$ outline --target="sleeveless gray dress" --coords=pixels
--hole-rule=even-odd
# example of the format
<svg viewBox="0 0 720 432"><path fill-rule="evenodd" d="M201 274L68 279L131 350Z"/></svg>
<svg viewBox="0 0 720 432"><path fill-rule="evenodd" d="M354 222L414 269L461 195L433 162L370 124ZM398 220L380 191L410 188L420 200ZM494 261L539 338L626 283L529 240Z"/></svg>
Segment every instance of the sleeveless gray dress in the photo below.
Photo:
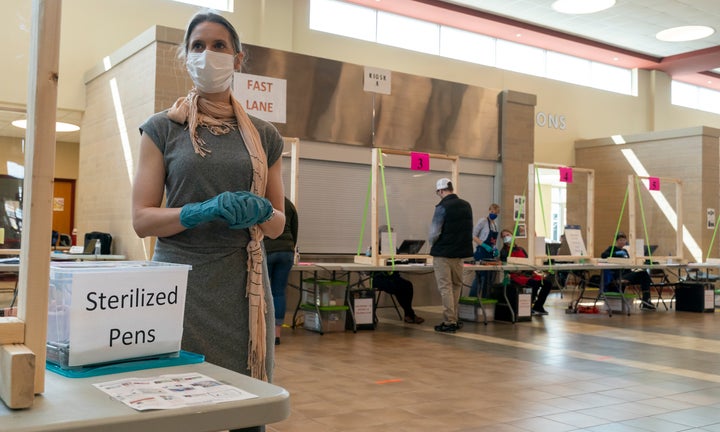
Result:
<svg viewBox="0 0 720 432"><path fill-rule="evenodd" d="M248 375L247 363L249 331L248 320L248 303L246 297L247 257L246 246L249 240L248 229L233 230L223 221L211 221L169 237L157 238L153 261L187 264L193 267L189 270L182 342L182 350L203 354L208 362ZM199 136L204 139L211 152L204 157L195 154L186 125L180 125L170 120L165 110L150 117L139 129L152 139L163 155L166 173L165 190L167 207L181 207L187 203L204 201L224 191L249 191L252 180L252 165L240 133L236 130L221 136L212 135L206 128L199 128ZM272 166L281 156L283 145L282 138L273 125L251 116L252 121L259 133L267 156L268 166ZM267 373L271 382L274 357L274 315L272 298L266 268L263 264L265 294L267 306L266 320L267 330Z"/></svg>

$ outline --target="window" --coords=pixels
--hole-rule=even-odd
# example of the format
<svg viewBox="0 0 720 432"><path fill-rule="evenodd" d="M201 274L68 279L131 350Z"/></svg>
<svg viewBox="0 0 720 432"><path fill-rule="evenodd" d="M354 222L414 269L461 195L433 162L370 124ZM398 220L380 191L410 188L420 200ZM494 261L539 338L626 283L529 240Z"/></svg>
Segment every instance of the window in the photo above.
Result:
<svg viewBox="0 0 720 432"><path fill-rule="evenodd" d="M559 53L548 51L546 60L547 78L553 79L570 83L585 85L588 78L591 74L592 61L591 61Z"/></svg>
<svg viewBox="0 0 720 432"><path fill-rule="evenodd" d="M720 114L720 92L714 90L701 87L677 81L672 81L671 88L671 104L700 110Z"/></svg>
<svg viewBox="0 0 720 432"><path fill-rule="evenodd" d="M233 12L234 8L234 0L174 0L174 1L208 8L213 9L220 11Z"/></svg>
<svg viewBox="0 0 720 432"><path fill-rule="evenodd" d="M376 28L377 14L375 10L368 8L335 0L312 0L310 10L310 28L315 30L372 42L376 41Z"/></svg>
<svg viewBox="0 0 720 432"><path fill-rule="evenodd" d="M385 12L378 12L378 21L377 42L380 43L410 50L432 54L439 54L439 26L436 24Z"/></svg>
<svg viewBox="0 0 720 432"><path fill-rule="evenodd" d="M554 242L561 242L561 235L563 234L567 216L566 210L567 198L567 189L563 186L553 186L551 190L551 217L550 240Z"/></svg>
<svg viewBox="0 0 720 432"><path fill-rule="evenodd" d="M591 62L591 69L589 86L600 89L630 95L637 95L634 83L634 75L632 70L618 67L596 62Z"/></svg>
<svg viewBox="0 0 720 432"><path fill-rule="evenodd" d="M440 55L444 57L490 66L495 66L495 39L490 37L446 26L441 26L440 31Z"/></svg>
<svg viewBox="0 0 720 432"><path fill-rule="evenodd" d="M504 69L532 75L539 76L545 76L545 51L541 49L503 40L497 40L497 45L496 57L497 67Z"/></svg>
<svg viewBox="0 0 720 432"><path fill-rule="evenodd" d="M637 95L636 74L631 70L546 50L433 23L344 2L340 0L310 0L310 28L315 30L459 60L595 88L628 95ZM705 104L711 104L712 98L705 98Z"/></svg>

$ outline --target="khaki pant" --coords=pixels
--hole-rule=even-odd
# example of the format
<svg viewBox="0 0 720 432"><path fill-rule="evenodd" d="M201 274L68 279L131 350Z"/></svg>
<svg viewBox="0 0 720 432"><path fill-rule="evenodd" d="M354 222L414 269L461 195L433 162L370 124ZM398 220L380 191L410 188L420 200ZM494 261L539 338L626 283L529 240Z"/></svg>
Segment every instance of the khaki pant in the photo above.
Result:
<svg viewBox="0 0 720 432"><path fill-rule="evenodd" d="M442 299L444 324L456 324L458 321L458 307L459 299L463 285L463 258L456 258L433 257L433 265L437 286Z"/></svg>

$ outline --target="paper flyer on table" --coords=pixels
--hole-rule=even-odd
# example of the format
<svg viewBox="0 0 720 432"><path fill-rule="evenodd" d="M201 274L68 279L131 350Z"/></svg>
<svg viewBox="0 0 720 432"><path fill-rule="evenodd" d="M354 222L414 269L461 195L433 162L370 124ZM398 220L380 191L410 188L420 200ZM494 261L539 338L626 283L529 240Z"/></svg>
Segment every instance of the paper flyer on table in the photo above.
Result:
<svg viewBox="0 0 720 432"><path fill-rule="evenodd" d="M129 378L94 384L99 389L119 401L139 411L158 409L172 409L205 404L211 404L256 398L258 396L232 386L220 382L207 376L196 373L185 373L142 378Z"/></svg>

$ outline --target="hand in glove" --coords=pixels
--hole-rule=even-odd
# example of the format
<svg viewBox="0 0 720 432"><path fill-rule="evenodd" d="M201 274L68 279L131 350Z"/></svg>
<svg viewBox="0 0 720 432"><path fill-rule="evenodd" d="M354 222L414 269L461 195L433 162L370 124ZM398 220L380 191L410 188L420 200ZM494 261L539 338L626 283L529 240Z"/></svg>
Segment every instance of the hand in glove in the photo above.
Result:
<svg viewBox="0 0 720 432"><path fill-rule="evenodd" d="M214 220L222 216L222 208L219 202L223 201L225 196L231 194L231 192L224 192L216 196L201 203L188 203L182 207L180 215L180 223L187 228L193 228L200 224Z"/></svg>
<svg viewBox="0 0 720 432"><path fill-rule="evenodd" d="M231 229L244 229L256 224L262 223L270 219L273 214L273 207L269 200L249 192L244 191L242 192L235 192L225 196L221 200L221 206L223 210L221 215L228 223Z"/></svg>
<svg viewBox="0 0 720 432"><path fill-rule="evenodd" d="M269 200L248 192L224 192L201 203L190 203L183 206L180 215L180 223L187 228L193 228L200 224L220 218L226 220L232 229L241 229L269 220L273 213L272 205Z"/></svg>

